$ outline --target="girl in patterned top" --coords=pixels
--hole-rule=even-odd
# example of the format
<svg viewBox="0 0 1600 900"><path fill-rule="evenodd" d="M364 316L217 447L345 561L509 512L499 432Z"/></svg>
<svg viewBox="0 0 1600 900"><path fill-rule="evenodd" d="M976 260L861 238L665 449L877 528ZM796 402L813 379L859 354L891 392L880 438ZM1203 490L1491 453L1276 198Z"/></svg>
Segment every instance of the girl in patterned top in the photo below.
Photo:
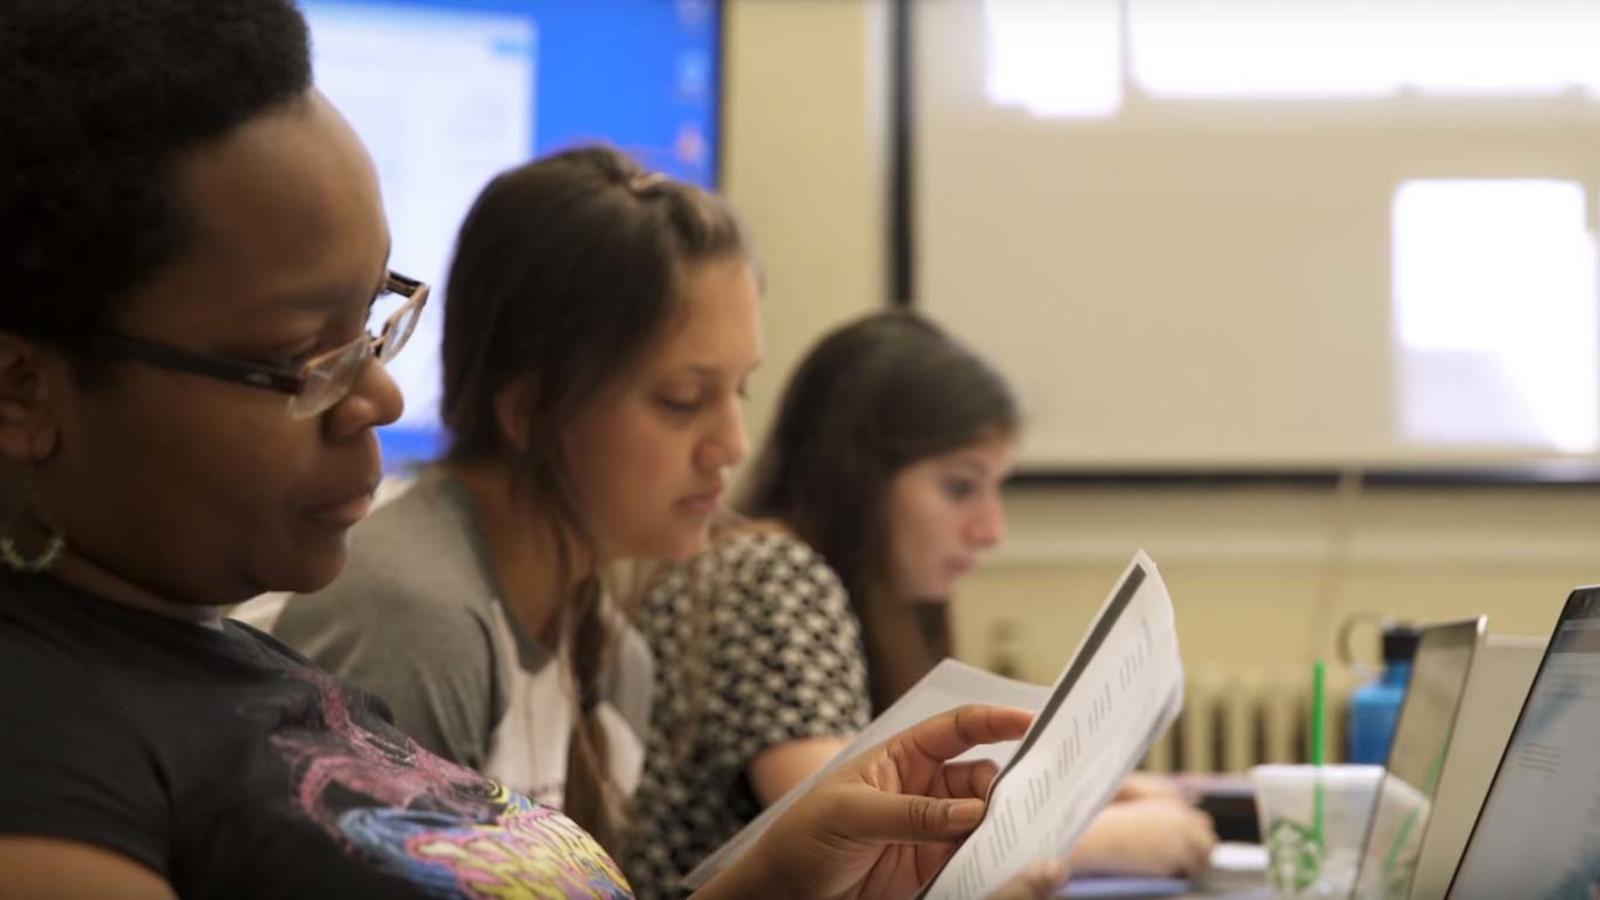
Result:
<svg viewBox="0 0 1600 900"><path fill-rule="evenodd" d="M427 751L393 725L385 702L320 670L273 638L223 618L222 609L264 590L317 590L345 564L347 530L367 512L380 469L374 428L398 417L402 398L382 365L402 349L428 290L388 269L388 237L373 164L350 126L312 85L305 23L290 0L11 0L0 6L0 266L9 291L0 309L0 748L0 900L231 898L626 898L633 895L611 858L569 818ZM785 897L908 897L978 820L993 769L943 765L971 743L1016 737L1030 718L1020 711L971 708L932 720L883 746L872 760L817 790L706 897L752 897L781 885ZM1046 896L1048 877L1014 885L1015 896Z"/></svg>
<svg viewBox="0 0 1600 900"><path fill-rule="evenodd" d="M1018 409L1007 384L990 366L924 318L903 310L868 315L825 336L799 364L783 395L772 430L735 507L748 519L693 563L664 571L644 599L639 626L656 654L658 693L643 781L636 797L641 836L625 866L637 883L671 884L844 746L850 736L920 679L949 648L945 599L982 552L998 544L1005 530L999 488L1010 472L1019 428ZM1216 840L1210 822L1165 781L1136 775L1076 847L1073 868L1128 873L1171 873L1203 866Z"/></svg>

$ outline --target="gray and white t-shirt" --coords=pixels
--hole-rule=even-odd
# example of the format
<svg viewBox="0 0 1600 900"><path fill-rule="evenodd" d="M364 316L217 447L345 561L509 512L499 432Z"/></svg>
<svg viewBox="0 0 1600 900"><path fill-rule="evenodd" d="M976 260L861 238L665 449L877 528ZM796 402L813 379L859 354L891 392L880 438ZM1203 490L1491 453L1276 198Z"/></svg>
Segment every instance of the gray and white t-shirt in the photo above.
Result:
<svg viewBox="0 0 1600 900"><path fill-rule="evenodd" d="M564 799L568 747L576 712L569 665L559 665L552 650L519 628L501 600L470 493L441 469L427 469L387 494L379 508L351 531L349 561L337 581L319 592L288 598L271 627L277 636L325 668L386 699L398 726L434 753L477 770L538 801L559 809ZM643 769L653 676L651 657L643 639L617 615L611 625L619 636L607 668L598 712L610 746L612 777L631 795ZM259 624L263 616L246 611L240 617Z"/></svg>

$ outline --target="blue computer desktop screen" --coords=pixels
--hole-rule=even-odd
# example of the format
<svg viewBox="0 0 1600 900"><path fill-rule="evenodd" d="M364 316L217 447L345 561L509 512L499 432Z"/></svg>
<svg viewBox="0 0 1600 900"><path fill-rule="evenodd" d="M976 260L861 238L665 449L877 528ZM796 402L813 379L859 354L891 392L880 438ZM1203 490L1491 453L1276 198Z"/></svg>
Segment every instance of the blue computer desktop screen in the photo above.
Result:
<svg viewBox="0 0 1600 900"><path fill-rule="evenodd" d="M713 188L718 165L720 1L713 0L303 0L301 7L310 25L316 82L360 133L377 166L393 242L391 268L434 285L433 298L409 346L389 367L407 399L402 420L379 431L389 471L439 452L445 440L439 422L439 349L446 278L457 227L476 194L493 175L537 155L584 143L603 141L628 151L648 167Z"/></svg>

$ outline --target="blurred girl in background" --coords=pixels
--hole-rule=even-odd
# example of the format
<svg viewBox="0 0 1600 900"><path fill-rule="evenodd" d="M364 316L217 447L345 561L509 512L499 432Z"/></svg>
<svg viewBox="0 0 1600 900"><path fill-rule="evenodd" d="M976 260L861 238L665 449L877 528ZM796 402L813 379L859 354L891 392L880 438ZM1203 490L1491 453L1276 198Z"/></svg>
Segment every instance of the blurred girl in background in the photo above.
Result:
<svg viewBox="0 0 1600 900"><path fill-rule="evenodd" d="M892 703L949 652L947 602L956 583L1005 535L1000 488L1012 470L1021 419L1010 387L992 367L925 318L901 310L865 316L826 335L798 365L784 392L769 436L734 507L741 515L702 557L662 572L643 602L638 623L655 656L658 690L643 780L636 797L638 836L628 847L625 868L646 896L672 896L671 886L766 807L831 759L872 716ZM1216 839L1210 822L1164 780L1135 775L1080 842L1071 861L1074 870L1163 875L1202 868Z"/></svg>

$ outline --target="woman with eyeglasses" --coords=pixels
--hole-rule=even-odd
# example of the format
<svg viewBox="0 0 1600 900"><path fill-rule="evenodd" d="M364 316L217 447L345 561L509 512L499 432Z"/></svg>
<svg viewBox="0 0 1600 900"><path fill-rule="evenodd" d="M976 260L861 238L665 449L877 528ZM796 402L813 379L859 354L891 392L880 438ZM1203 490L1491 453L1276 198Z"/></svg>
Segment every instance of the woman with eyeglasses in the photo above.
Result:
<svg viewBox="0 0 1600 900"><path fill-rule="evenodd" d="M276 640L222 617L224 607L267 590L317 591L345 566L347 532L366 513L380 470L374 428L398 417L402 399L380 363L400 351L426 289L388 271L388 238L372 164L353 131L311 84L305 24L290 0L17 0L0 5L0 262L8 292L0 312L0 634L0 899L631 897L613 860L567 816L427 751L394 725L384 701L317 668ZM944 764L973 743L1014 738L1027 726L1026 713L973 706L932 720L883 746L871 760L816 790L706 896L879 897L909 897L981 815L993 768ZM1053 871L1014 882L1010 896L1046 896Z"/></svg>

